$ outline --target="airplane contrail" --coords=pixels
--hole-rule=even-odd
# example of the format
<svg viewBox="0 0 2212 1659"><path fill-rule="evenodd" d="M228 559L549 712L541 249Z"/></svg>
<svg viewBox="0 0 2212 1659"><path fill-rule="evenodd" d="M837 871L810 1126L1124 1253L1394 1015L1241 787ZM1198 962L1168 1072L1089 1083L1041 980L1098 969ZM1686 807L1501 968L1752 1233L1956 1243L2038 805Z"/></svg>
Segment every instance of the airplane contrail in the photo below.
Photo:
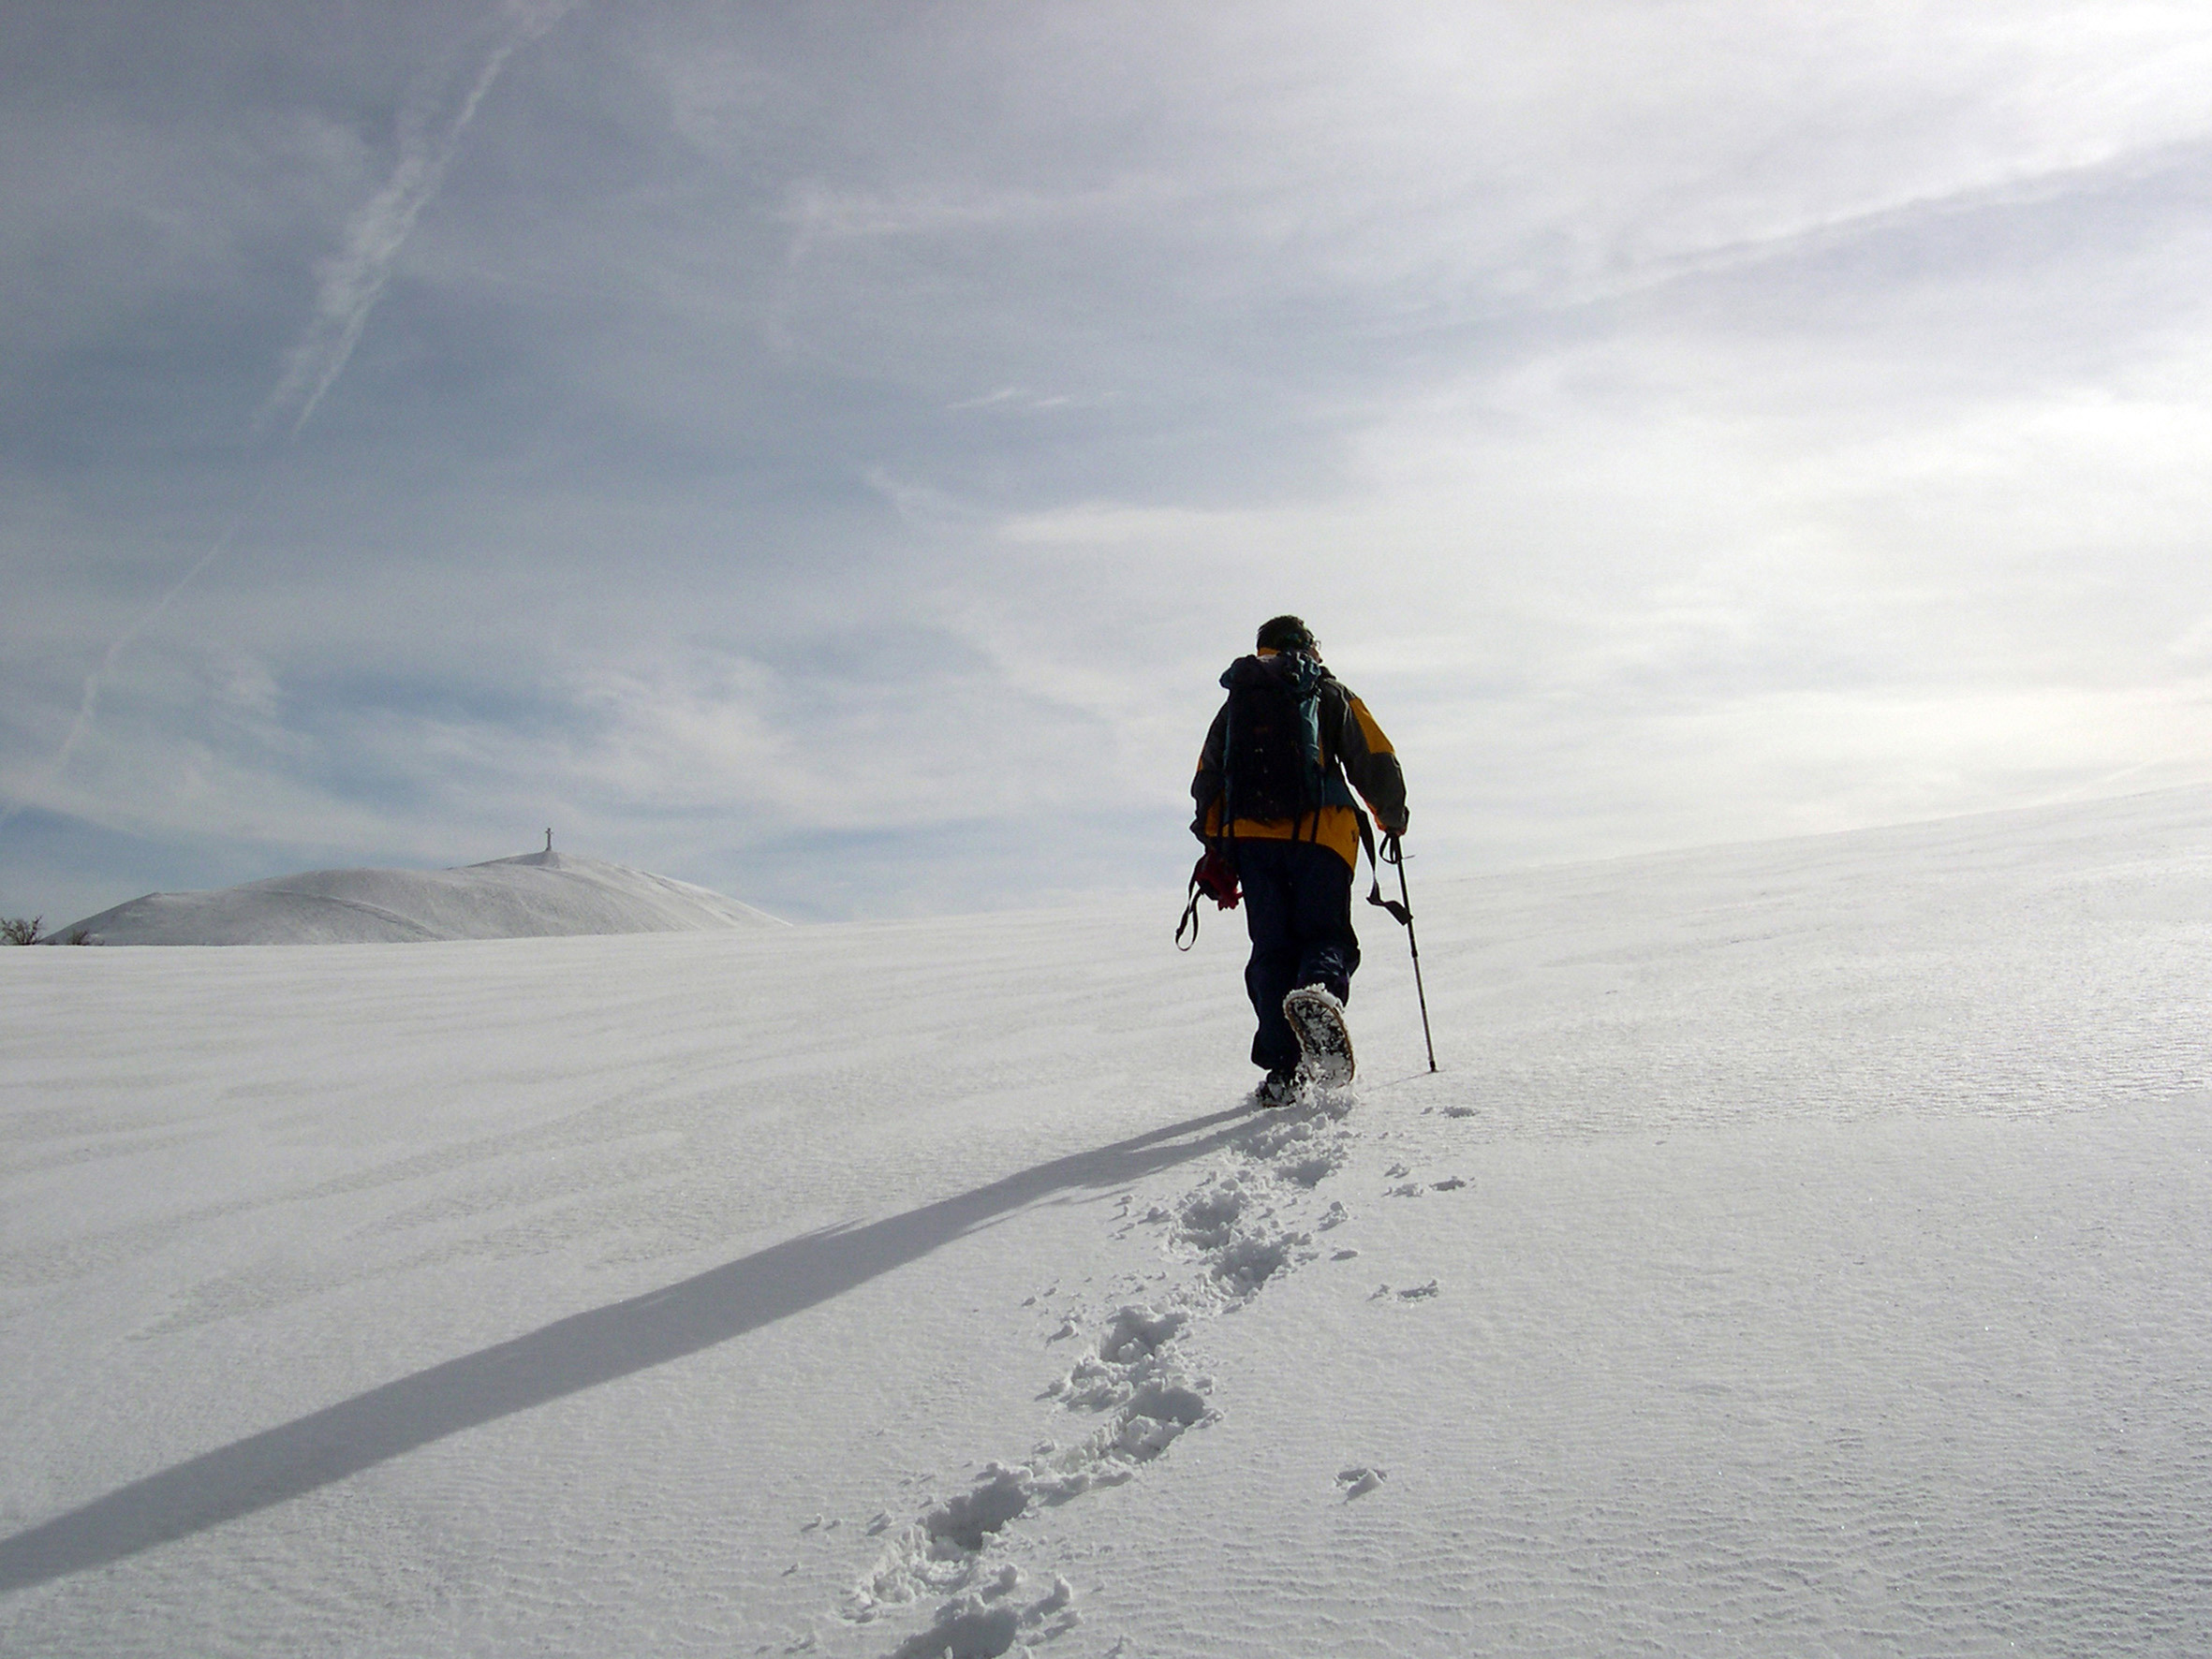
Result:
<svg viewBox="0 0 2212 1659"><path fill-rule="evenodd" d="M399 158L384 187L348 220L341 252L325 265L311 321L304 335L287 355L283 374L256 421L260 427L296 408L288 435L296 438L344 369L421 212L435 197L480 105L514 52L547 31L574 7L577 0L509 0L504 9L512 26L487 54L459 108L435 131L424 114L402 113Z"/></svg>
<svg viewBox="0 0 2212 1659"><path fill-rule="evenodd" d="M248 502L241 507L203 554L128 628L110 642L100 662L84 680L79 710L69 728L48 765L44 785L51 785L58 777L80 741L94 723L104 681L114 668L123 652L163 614L184 589L226 550L269 492L274 479L266 477ZM11 822L28 802L21 798L0 812L0 829Z"/></svg>
<svg viewBox="0 0 2212 1659"><path fill-rule="evenodd" d="M399 159L382 189L347 220L341 252L324 267L312 317L302 337L287 352L279 380L254 423L257 433L295 406L287 437L294 442L345 367L421 211L434 199L477 111L514 51L541 36L579 5L582 0L505 0L502 9L510 25L486 56L465 95L444 125L432 131L428 114L402 113ZM253 494L205 551L132 625L110 642L98 665L86 677L76 716L48 767L40 788L52 785L96 718L102 687L127 648L228 549L266 497L273 482L273 461ZM11 822L29 802L26 795L0 810L0 829Z"/></svg>

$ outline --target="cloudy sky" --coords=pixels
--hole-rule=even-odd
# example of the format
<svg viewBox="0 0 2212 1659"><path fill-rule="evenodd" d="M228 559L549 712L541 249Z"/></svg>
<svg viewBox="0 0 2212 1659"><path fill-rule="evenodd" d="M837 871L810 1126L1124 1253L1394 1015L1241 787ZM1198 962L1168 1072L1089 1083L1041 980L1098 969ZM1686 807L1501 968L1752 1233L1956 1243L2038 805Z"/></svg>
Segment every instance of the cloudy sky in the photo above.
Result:
<svg viewBox="0 0 2212 1659"><path fill-rule="evenodd" d="M445 865L556 844L712 885L797 918L903 915L1149 887L1180 901L1188 771L1224 667L1268 613L1299 610L1405 755L1421 869L1434 874L2110 794L2212 773L2212 15L2200 3L1371 5L372 3L12 3L0 68L0 911L66 919L139 894L335 864Z"/></svg>

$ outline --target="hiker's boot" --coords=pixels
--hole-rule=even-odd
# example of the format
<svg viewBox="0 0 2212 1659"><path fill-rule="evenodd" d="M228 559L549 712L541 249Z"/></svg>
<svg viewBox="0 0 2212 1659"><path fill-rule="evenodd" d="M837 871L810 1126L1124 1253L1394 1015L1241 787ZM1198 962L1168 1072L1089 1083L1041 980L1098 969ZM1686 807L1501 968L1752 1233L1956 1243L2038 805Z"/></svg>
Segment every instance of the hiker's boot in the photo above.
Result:
<svg viewBox="0 0 2212 1659"><path fill-rule="evenodd" d="M1321 986L1305 986L1293 990L1283 999L1283 1011L1303 1050L1302 1070L1322 1089L1339 1089L1349 1083L1354 1074L1353 1050L1341 1002L1330 991Z"/></svg>

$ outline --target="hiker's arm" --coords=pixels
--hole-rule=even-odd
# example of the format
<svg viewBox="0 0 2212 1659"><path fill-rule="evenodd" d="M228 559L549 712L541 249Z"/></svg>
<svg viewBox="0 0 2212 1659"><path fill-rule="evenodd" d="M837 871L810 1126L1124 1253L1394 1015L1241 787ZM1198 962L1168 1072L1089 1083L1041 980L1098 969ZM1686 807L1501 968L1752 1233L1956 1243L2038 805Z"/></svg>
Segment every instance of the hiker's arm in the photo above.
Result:
<svg viewBox="0 0 2212 1659"><path fill-rule="evenodd" d="M1337 751L1351 784L1370 807L1385 833L1402 833L1408 826L1408 811L1402 769L1390 741L1359 698L1346 691L1344 712L1337 736Z"/></svg>
<svg viewBox="0 0 2212 1659"><path fill-rule="evenodd" d="M1213 720L1203 745L1191 788L1196 812L1191 827L1194 836L1208 844L1221 835L1227 827L1221 822L1224 752L1228 711L1226 702Z"/></svg>

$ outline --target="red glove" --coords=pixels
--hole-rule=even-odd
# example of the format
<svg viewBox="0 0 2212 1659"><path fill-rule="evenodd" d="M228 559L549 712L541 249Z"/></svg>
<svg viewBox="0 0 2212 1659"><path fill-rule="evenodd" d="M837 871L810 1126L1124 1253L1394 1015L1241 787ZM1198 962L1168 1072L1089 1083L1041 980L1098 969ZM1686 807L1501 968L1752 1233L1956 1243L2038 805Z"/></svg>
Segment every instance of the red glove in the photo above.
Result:
<svg viewBox="0 0 2212 1659"><path fill-rule="evenodd" d="M1209 849L1195 865L1192 878L1198 891L1214 900L1220 909L1236 909L1241 898L1238 872L1233 862L1218 849Z"/></svg>

